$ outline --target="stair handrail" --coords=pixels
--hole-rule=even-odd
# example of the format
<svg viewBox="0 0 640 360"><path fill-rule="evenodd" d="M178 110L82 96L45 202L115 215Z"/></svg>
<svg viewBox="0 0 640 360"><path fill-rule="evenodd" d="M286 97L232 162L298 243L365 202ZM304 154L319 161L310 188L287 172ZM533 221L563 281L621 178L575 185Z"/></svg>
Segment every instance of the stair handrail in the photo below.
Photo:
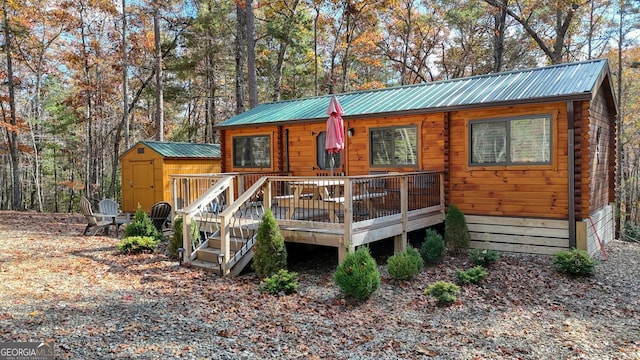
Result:
<svg viewBox="0 0 640 360"><path fill-rule="evenodd" d="M179 211L183 216L183 242L184 256L183 260L188 261L192 260L192 252L193 234L191 230L191 225L194 215L202 211L204 207L208 205L225 191L227 192L227 202L233 203L233 184L234 176L223 176L197 199L185 208Z"/></svg>
<svg viewBox="0 0 640 360"><path fill-rule="evenodd" d="M248 189L244 192L234 201L229 203L227 208L226 208L219 214L220 220L221 253L223 257L221 267L222 265L223 275L227 275L232 267L239 259L234 256L232 259L230 256L230 233L229 229L231 225L230 223L235 213L240 210L243 205L248 201L252 200L253 195L263 188L269 178L268 176L264 176L259 179ZM265 195L263 197L265 209L270 208L270 191L265 191ZM249 247L253 246L254 241L249 241L244 245ZM247 252L248 248L246 250L241 249L240 253L244 254Z"/></svg>

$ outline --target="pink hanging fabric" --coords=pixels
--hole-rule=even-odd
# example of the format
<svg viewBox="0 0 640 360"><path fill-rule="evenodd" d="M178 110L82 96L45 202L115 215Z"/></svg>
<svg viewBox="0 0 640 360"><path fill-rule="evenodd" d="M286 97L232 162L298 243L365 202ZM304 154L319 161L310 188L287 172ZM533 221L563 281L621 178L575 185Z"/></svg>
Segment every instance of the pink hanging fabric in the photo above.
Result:
<svg viewBox="0 0 640 360"><path fill-rule="evenodd" d="M325 148L329 154L335 154L344 149L344 128L342 116L343 111L336 97L334 95L330 101L327 111L328 118L326 124L326 131Z"/></svg>

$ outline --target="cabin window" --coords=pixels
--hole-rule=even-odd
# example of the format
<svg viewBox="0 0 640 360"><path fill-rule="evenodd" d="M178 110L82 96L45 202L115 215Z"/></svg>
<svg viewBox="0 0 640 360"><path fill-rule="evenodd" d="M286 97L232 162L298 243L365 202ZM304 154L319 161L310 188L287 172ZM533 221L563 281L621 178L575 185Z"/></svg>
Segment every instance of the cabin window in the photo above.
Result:
<svg viewBox="0 0 640 360"><path fill-rule="evenodd" d="M319 168L324 170L331 169L331 165L330 161L331 157L325 147L326 133L325 131L320 132L316 139L316 149L317 163ZM334 160L333 169L338 168L342 163L342 151L334 155L333 154Z"/></svg>
<svg viewBox="0 0 640 360"><path fill-rule="evenodd" d="M416 126L406 126L404 127L390 127L370 129L370 164L372 167L379 166L417 166L417 135L418 131Z"/></svg>
<svg viewBox="0 0 640 360"><path fill-rule="evenodd" d="M269 135L261 135L257 136L249 136L233 137L233 163L234 167L254 168L266 168L271 167L270 157L271 153L271 143Z"/></svg>
<svg viewBox="0 0 640 360"><path fill-rule="evenodd" d="M551 115L537 115L517 118L474 121L470 122L470 159L471 165L486 165L490 164L501 165L540 164L549 164L551 151Z"/></svg>

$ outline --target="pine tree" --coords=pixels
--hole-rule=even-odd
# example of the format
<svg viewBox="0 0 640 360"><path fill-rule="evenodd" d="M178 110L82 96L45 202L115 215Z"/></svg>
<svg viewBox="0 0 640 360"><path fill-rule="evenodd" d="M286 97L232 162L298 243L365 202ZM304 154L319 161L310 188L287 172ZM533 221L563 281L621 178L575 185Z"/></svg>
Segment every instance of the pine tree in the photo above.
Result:
<svg viewBox="0 0 640 360"><path fill-rule="evenodd" d="M261 276L271 276L280 270L286 268L287 254L283 236L281 234L271 210L266 210L263 216L257 232L255 255L253 259L253 267L257 274Z"/></svg>
<svg viewBox="0 0 640 360"><path fill-rule="evenodd" d="M463 248L468 248L470 243L470 236L468 227L464 215L455 205L451 204L447 213L445 220L445 230L444 239L448 249L455 254L460 254Z"/></svg>

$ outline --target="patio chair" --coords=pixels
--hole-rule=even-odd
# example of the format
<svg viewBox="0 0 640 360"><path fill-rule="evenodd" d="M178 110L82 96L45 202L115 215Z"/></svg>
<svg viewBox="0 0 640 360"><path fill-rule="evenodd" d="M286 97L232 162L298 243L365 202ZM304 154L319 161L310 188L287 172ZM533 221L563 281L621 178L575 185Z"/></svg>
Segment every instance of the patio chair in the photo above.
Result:
<svg viewBox="0 0 640 360"><path fill-rule="evenodd" d="M97 234L99 230L103 230L107 236L109 233L109 227L114 224L110 218L102 218L98 219L94 214L92 210L91 204L88 199L83 195L80 200L80 209L82 213L85 217L87 221L87 225L84 230L83 235L87 235L91 231L93 231L92 236Z"/></svg>
<svg viewBox="0 0 640 360"><path fill-rule="evenodd" d="M116 232L118 231L120 226L124 224L128 224L130 221L130 214L125 214L119 213L119 206L117 202L111 199L102 199L98 204L99 212L107 217L103 220L111 220L114 224L116 228Z"/></svg>
<svg viewBox="0 0 640 360"><path fill-rule="evenodd" d="M166 228L169 221L169 217L171 213L171 205L166 202L162 201L153 205L150 212L149 216L157 230L161 233Z"/></svg>

